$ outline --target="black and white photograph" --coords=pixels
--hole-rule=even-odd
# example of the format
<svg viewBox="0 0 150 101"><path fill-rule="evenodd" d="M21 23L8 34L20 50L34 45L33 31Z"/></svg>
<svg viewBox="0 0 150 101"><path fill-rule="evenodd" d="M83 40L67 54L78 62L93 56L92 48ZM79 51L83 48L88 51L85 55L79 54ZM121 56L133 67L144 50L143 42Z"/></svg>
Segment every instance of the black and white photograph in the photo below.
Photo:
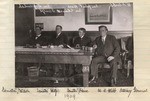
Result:
<svg viewBox="0 0 150 101"><path fill-rule="evenodd" d="M119 2L121 3L98 3L76 4L14 4L14 12L15 46L15 87L134 87L134 47L133 12L133 7L134 3L130 2L125 3Z"/></svg>

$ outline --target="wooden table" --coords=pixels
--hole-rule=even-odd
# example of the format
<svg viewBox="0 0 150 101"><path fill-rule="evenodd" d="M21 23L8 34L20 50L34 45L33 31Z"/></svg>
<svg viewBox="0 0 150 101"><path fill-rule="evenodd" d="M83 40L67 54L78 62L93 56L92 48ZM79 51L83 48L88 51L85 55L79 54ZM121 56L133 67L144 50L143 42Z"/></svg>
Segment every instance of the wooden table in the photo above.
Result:
<svg viewBox="0 0 150 101"><path fill-rule="evenodd" d="M15 62L32 63L52 63L59 64L57 63L66 64L81 64L83 65L82 69L83 73L83 85L84 87L88 87L89 85L88 86L89 76L89 65L90 65L93 53L91 52L81 50L77 49L69 49L54 47L56 48L23 48L23 46L18 46L16 47L15 48Z"/></svg>

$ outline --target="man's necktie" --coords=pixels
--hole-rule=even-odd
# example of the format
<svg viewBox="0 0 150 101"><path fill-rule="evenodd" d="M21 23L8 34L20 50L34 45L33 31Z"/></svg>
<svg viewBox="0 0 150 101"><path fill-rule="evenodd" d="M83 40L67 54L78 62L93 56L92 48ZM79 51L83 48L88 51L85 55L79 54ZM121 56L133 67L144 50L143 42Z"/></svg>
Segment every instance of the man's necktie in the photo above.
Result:
<svg viewBox="0 0 150 101"><path fill-rule="evenodd" d="M103 37L102 40L103 44L105 44L105 41Z"/></svg>

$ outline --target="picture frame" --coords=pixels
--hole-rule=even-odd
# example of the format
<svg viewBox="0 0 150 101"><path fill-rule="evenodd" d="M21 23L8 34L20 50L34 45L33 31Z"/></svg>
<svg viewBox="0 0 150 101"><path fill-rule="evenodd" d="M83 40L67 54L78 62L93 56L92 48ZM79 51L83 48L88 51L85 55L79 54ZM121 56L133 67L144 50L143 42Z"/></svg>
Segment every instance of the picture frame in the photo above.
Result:
<svg viewBox="0 0 150 101"><path fill-rule="evenodd" d="M93 7L91 3L89 7L88 5L85 9L85 24L112 24L112 8L110 4L97 4L97 5Z"/></svg>

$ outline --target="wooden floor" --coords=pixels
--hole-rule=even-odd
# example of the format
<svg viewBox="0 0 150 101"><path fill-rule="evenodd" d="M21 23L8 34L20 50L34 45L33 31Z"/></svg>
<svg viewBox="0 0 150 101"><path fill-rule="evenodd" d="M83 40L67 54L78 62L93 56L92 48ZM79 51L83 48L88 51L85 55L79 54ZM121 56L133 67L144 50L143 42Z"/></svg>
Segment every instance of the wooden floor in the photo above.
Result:
<svg viewBox="0 0 150 101"><path fill-rule="evenodd" d="M81 86L82 88L82 77L75 78L74 82L76 83L73 83L73 81L67 79L69 78L67 77L60 79L59 83L54 83L54 81L53 77L47 77L47 79L42 79L42 76L38 81L34 82L30 82L28 78L29 77L25 77L17 75L16 74L15 86L18 87L72 87ZM133 86L134 84L133 74L133 70L130 71L130 75L127 79L126 74L126 70L122 71L123 70L118 70L118 76L117 85L115 86L120 87ZM93 87L109 87L110 85L110 72L108 71L105 72L101 74L102 73L99 73L99 77L97 82L96 83L92 83L88 86Z"/></svg>

